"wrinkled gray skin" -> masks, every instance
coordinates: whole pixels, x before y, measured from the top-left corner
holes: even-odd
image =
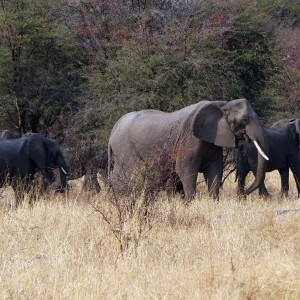
[[[289,188],[289,168],[292,172],[296,183],[299,198],[300,194],[300,152],[299,145],[300,123],[300,119],[292,120],[294,119],[289,119],[285,120],[281,120],[272,125],[271,128],[265,128],[265,133],[269,141],[269,160],[267,163],[267,173],[278,169],[281,179],[281,192],[283,196],[288,196]],[[253,144],[242,141],[239,144],[236,160],[238,184],[238,193],[243,195],[244,191],[245,180],[249,172],[251,171],[255,173],[257,162],[257,151]],[[259,195],[268,197],[270,196],[263,182],[259,187]]]
[[[48,175],[52,168],[60,168],[61,189],[64,190],[67,186],[67,174],[68,170],[62,153],[57,143],[53,140],[48,139],[36,133],[34,133],[24,137],[10,140],[0,140],[0,186],[11,185],[15,192],[16,198],[15,208],[17,207],[23,198],[24,193],[31,191],[35,173],[39,170],[45,179]]]
[[[72,147],[66,147],[62,146],[62,150],[67,164],[69,167],[69,175],[68,179],[71,180],[77,179],[85,175],[82,190],[85,191],[90,191],[98,193],[102,190],[98,181],[97,174],[99,172],[105,181],[107,174],[107,151],[101,151],[100,150],[98,154],[92,147],[93,146],[89,145],[80,149]]]
[[[222,147],[236,147],[238,139],[255,139],[264,153],[268,156],[268,143],[258,117],[246,99],[237,99],[229,102],[223,101],[203,101],[174,112],[169,113],[153,110],[145,110],[129,113],[123,116],[114,126],[111,133],[108,146],[108,172],[110,181],[113,186],[124,183],[129,184],[133,174],[140,174],[147,170],[147,181],[152,181],[156,189],[163,188],[174,178],[178,178],[183,187],[185,198],[189,200],[194,197],[196,190],[196,184],[198,172],[203,172],[209,192],[214,198],[218,198],[223,169],[223,158]],[[259,186],[264,180],[265,176],[266,160],[259,154],[256,177],[252,185],[244,193],[249,194]]]

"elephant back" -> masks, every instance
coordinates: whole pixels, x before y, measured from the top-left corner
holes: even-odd
[[[3,130],[0,136],[1,141],[2,140],[9,140],[18,138],[18,137],[15,133],[10,130]]]

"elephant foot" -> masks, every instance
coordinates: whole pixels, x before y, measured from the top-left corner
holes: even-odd
[[[209,195],[214,201],[219,202],[219,193],[216,193],[216,191],[209,191]]]
[[[187,207],[191,205],[192,201],[188,199],[183,197],[182,200],[183,204]]]
[[[18,204],[17,203],[16,197],[14,196],[12,196],[12,198],[10,202],[10,206],[11,210],[13,210],[17,209]]]
[[[240,201],[241,200],[246,200],[246,195],[245,190],[239,189],[237,191],[237,195]]]
[[[271,199],[272,198],[271,194],[270,194],[267,192],[262,192],[264,193],[259,193],[259,196],[266,199]]]

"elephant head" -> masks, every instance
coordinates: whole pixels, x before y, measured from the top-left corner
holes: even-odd
[[[299,147],[299,152],[300,150],[300,119],[285,119],[278,121],[271,126],[271,128],[275,128],[281,130],[288,130],[292,135],[294,140],[298,143]],[[300,156],[300,151],[299,154]]]
[[[53,140],[44,137],[36,133],[28,135],[29,142],[28,147],[28,153],[30,158],[33,162],[37,169],[41,170],[44,174],[45,178],[50,182],[54,181],[53,180],[53,172],[50,170],[58,167],[60,172],[61,188],[64,191],[67,187],[67,181],[68,169],[63,155],[57,143]]]
[[[292,120],[289,124],[289,128],[290,132],[292,132],[293,137],[298,144],[299,150],[299,158],[300,156],[300,119],[294,119],[296,120]]]
[[[1,133],[0,138],[2,140],[9,140],[18,138],[18,136],[16,134],[9,130],[5,130]]]
[[[298,139],[299,149],[300,152],[300,119],[296,119],[298,120],[295,120],[295,125],[296,131],[298,135]],[[299,154],[300,156],[300,153]]]
[[[264,133],[262,125],[258,117],[249,103],[246,99],[238,99],[227,102],[221,101],[211,102],[207,102],[204,107],[199,108],[195,113],[192,122],[192,126],[194,135],[203,141],[214,144],[221,147],[238,147],[238,140],[252,140],[258,151],[258,164],[255,179],[251,186],[244,193],[249,194],[253,191],[264,181],[269,151],[268,141]]]

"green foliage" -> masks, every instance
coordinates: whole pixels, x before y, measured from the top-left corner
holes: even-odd
[[[4,3],[1,9],[1,16],[0,30],[5,33],[1,36],[2,52],[5,54],[0,61],[0,81],[2,97],[2,109],[7,111],[7,115],[16,115],[15,120],[9,119],[4,121],[9,121],[10,126],[18,127],[20,133],[24,133],[29,130],[34,131],[46,129],[64,109],[76,105],[75,97],[83,80],[80,74],[79,59],[72,46],[72,38],[69,33],[65,31],[62,36],[57,30],[57,25],[48,13],[51,7],[42,1],[22,1]]]
[[[112,127],[119,117],[130,111],[144,109],[157,109],[165,111],[172,111],[202,100],[228,100],[244,97],[248,98],[259,115],[268,123],[275,120],[279,109],[286,106],[285,115],[299,116],[300,57],[295,49],[300,46],[298,1],[271,0],[253,1],[235,0],[230,2],[217,0],[199,1],[77,1],[75,5],[66,0],[30,1],[5,2],[5,10],[0,10],[0,43],[0,113],[3,127],[9,124],[20,129],[46,131],[54,137],[65,131],[70,132],[81,141],[94,139],[99,147],[105,148]]]

